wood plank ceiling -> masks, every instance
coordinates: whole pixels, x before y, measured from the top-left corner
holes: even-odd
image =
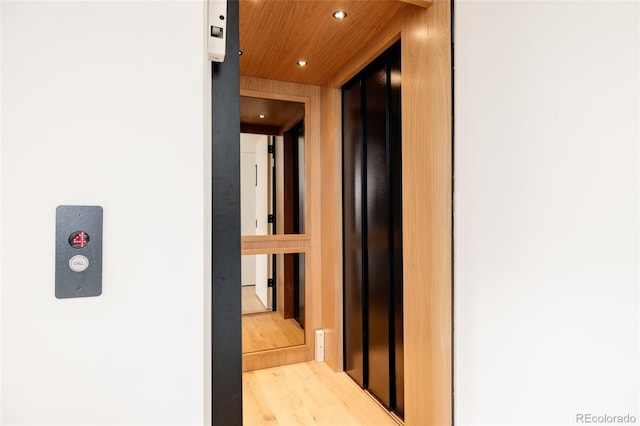
[[[240,75],[315,85],[321,85],[326,82],[375,34],[383,28],[397,14],[407,1],[389,0],[240,0],[240,49],[243,53],[240,59]],[[332,13],[339,10],[347,11],[347,19],[340,20],[333,18]],[[302,68],[296,64],[301,59],[309,63]]]
[[[429,0],[239,0],[240,18],[240,75],[245,76],[313,85],[321,85],[329,82],[368,41],[389,24],[407,3],[423,7],[429,7]],[[242,97],[240,105],[242,131],[247,133],[280,134],[301,119],[304,111],[280,101]],[[344,11],[348,14],[342,21],[332,16],[335,11]],[[308,64],[302,68],[296,64],[304,59]]]

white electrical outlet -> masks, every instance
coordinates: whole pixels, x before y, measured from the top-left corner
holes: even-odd
[[[324,330],[318,328],[315,332],[315,362],[324,362]]]

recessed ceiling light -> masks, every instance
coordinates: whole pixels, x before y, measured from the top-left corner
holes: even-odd
[[[298,66],[303,67],[307,65],[309,63],[305,60],[299,60],[297,63]]]
[[[264,114],[260,114],[259,117],[261,119],[265,118],[265,115]]]
[[[347,15],[346,11],[340,10],[338,11],[333,12],[332,16],[336,19],[341,20],[346,18],[347,16]]]
[[[240,51],[238,52],[241,57],[243,55],[243,51],[242,50],[238,50]]]

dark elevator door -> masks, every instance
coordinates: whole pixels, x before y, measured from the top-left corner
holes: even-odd
[[[352,80],[343,87],[343,193],[345,370],[358,383],[377,397],[390,409],[402,415],[403,409],[402,288],[402,216],[400,80],[400,46],[398,42]]]

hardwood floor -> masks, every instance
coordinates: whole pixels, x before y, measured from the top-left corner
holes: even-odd
[[[325,363],[311,362],[296,364],[243,373],[243,424],[248,426],[261,425],[303,426],[308,425],[347,426],[397,426],[401,423],[393,418],[375,401],[344,373],[335,373]]]
[[[291,319],[283,319],[279,313],[275,312],[269,312],[242,316],[242,352],[246,353],[304,344],[304,332],[295,320]]]
[[[242,286],[241,293],[242,299],[241,303],[243,315],[270,311],[261,301],[256,294],[256,287],[253,285],[249,285],[247,286]]]

